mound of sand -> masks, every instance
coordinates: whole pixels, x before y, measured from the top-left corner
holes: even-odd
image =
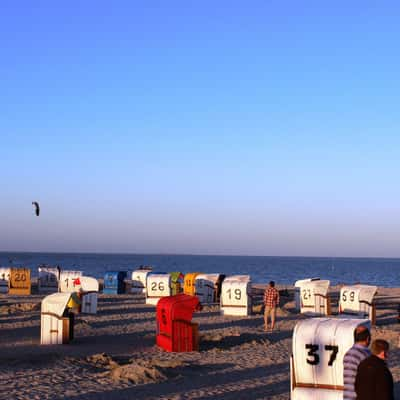
[[[179,376],[178,368],[183,368],[187,366],[187,364],[179,360],[161,360],[157,359],[147,360],[125,360],[114,358],[104,353],[100,353],[87,357],[85,362],[94,368],[106,371],[114,382],[121,381],[128,381],[134,385],[160,382]]]
[[[40,302],[36,303],[32,303],[31,302],[27,303],[16,303],[0,306],[0,315],[14,314],[20,312],[26,312],[40,310],[41,304]]]

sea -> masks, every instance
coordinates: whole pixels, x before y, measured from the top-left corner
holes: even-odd
[[[400,258],[343,258],[319,257],[246,256],[181,255],[164,254],[125,254],[59,253],[0,252],[0,267],[23,267],[30,268],[33,277],[37,276],[39,265],[44,264],[52,266],[58,265],[63,269],[83,271],[84,275],[92,276],[96,278],[103,278],[106,271],[133,271],[141,266],[152,266],[155,272],[166,272],[179,271],[183,273],[193,272],[212,273],[219,273],[227,275],[250,275],[253,283],[264,284],[272,280],[281,285],[293,285],[296,280],[315,277],[330,280],[331,285],[360,283],[388,287],[400,287]]]

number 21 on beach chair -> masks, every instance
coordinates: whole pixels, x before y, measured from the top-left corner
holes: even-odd
[[[309,278],[303,279],[296,281],[294,285],[295,289],[294,291],[295,295],[295,303],[296,311],[299,312],[301,311],[301,287],[305,282],[309,282],[319,280],[321,279],[319,277],[315,277],[313,278]]]
[[[354,329],[361,324],[370,328],[369,320],[361,319],[315,318],[310,318],[297,323],[294,329],[292,343],[292,355],[290,361],[291,383],[291,400],[343,400],[343,358],[348,349],[354,344]]]
[[[300,313],[312,316],[317,316],[330,315],[330,300],[328,295],[328,291],[330,282],[329,280],[321,280],[308,280],[297,282],[298,286],[300,290]]]

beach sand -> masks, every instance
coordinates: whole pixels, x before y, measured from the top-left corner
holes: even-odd
[[[263,318],[260,305],[253,308],[257,313],[248,317],[221,317],[218,305],[205,306],[202,311],[194,314],[193,322],[199,323],[200,337],[200,351],[188,353],[168,353],[155,346],[156,319],[154,306],[144,305],[144,297],[131,295],[99,295],[98,314],[94,315],[79,314],[75,321],[75,340],[68,345],[40,346],[40,303],[44,295],[18,296],[0,295],[0,399],[161,399],[219,399],[290,399],[290,379],[289,366],[293,329],[298,320],[305,318],[294,311],[293,288],[288,287],[281,299],[281,307],[278,312],[276,332],[266,334],[263,330]],[[397,321],[397,306],[400,301],[400,288],[379,288],[377,300],[377,326],[372,329],[373,338],[384,338],[391,343],[391,351],[389,365],[394,378],[396,398],[400,398],[400,350],[399,343],[400,325]],[[254,291],[256,300],[261,300],[262,286],[258,285]],[[338,288],[331,289],[333,299],[338,293]]]

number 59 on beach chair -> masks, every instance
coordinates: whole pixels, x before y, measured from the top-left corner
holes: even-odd
[[[376,311],[373,299],[377,291],[377,286],[357,284],[358,285],[347,286],[343,286],[340,291],[339,306],[339,313],[341,317],[349,318],[353,317],[360,318],[366,318],[370,320],[372,325],[375,325],[376,321]]]

